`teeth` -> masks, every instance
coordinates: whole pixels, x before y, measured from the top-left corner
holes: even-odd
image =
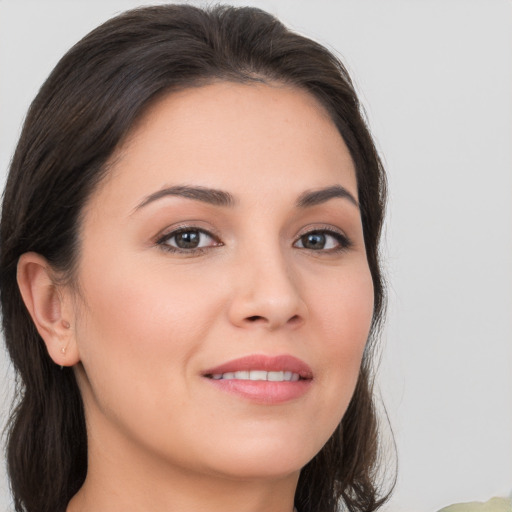
[[[264,381],[270,381],[279,382],[288,381],[295,382],[299,380],[300,378],[299,374],[288,371],[274,371],[253,370],[249,371],[228,372],[223,374],[214,374],[210,377],[215,380],[241,380]]]
[[[284,372],[280,371],[272,371],[268,372],[267,380],[270,381],[283,381],[284,379]]]
[[[249,376],[249,380],[257,381],[258,380],[268,380],[267,378],[268,372],[264,371],[255,370],[251,370]]]

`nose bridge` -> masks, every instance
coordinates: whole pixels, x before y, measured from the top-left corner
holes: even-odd
[[[237,266],[239,274],[236,278],[237,283],[235,287],[231,305],[231,313],[232,321],[238,325],[251,325],[260,324],[269,329],[274,329],[287,324],[295,325],[306,317],[306,308],[301,296],[298,278],[293,269],[290,260],[278,241],[271,243],[267,238],[266,243],[261,243],[242,251],[238,256],[240,260]]]

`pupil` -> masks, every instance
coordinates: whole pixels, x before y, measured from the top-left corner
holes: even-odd
[[[310,249],[320,249],[324,247],[326,242],[324,234],[318,233],[311,233],[302,238],[304,239],[302,241],[304,247]]]
[[[183,232],[176,235],[176,245],[180,248],[186,249],[189,248],[196,248],[199,243],[199,232],[195,231],[186,231],[188,232]]]

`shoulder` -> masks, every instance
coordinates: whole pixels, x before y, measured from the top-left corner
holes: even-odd
[[[440,510],[439,512],[512,512],[512,502],[510,499],[502,498],[493,498],[485,503],[481,502],[475,502],[463,503],[451,505]]]

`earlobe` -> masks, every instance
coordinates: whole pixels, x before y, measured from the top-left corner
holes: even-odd
[[[71,298],[68,292],[63,291],[61,286],[56,284],[52,276],[52,269],[46,259],[37,253],[30,252],[24,254],[19,258],[17,269],[17,279],[22,298],[36,327],[46,346],[50,356],[57,365],[64,366],[72,366],[80,360],[72,327],[72,317],[73,311]]]

